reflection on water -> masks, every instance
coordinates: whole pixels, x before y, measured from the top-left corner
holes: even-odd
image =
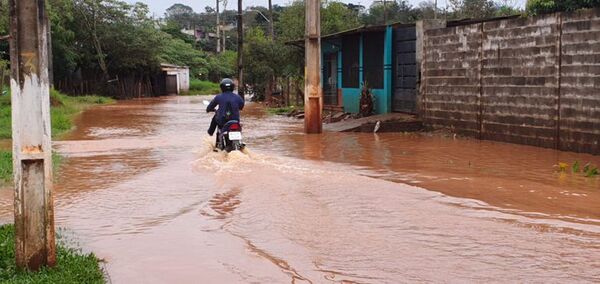
[[[553,165],[559,162],[588,161],[600,164],[598,157],[506,144],[415,134],[387,134],[327,133],[323,135],[303,135],[301,122],[284,117],[267,116],[259,105],[250,104],[244,112],[244,135],[250,148],[244,153],[215,153],[205,132],[209,119],[199,98],[176,97],[151,100],[135,100],[93,109],[83,114],[75,132],[54,146],[66,159],[55,183],[57,225],[76,237],[81,245],[106,260],[111,279],[114,283],[354,283],[451,282],[600,282],[600,187],[598,179],[557,173]],[[12,194],[0,194],[0,217],[10,218]]]
[[[531,212],[545,213],[566,218],[572,217],[600,219],[600,178],[586,178],[583,174],[561,173],[556,166],[560,162],[573,163],[577,161],[583,164],[589,162],[600,166],[600,157],[511,144],[455,138],[436,135],[390,133],[380,134],[346,133],[327,133],[323,135],[309,136],[298,134],[280,136],[276,139],[265,143],[257,143],[258,146],[290,156],[315,160],[325,160],[352,165],[357,168],[371,170],[363,174],[370,176],[398,182],[413,184],[454,196],[478,199],[499,207]]]

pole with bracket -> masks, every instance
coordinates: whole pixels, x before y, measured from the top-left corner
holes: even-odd
[[[306,20],[305,53],[305,59],[306,63],[305,70],[305,132],[309,134],[322,132],[322,107],[323,103],[321,83],[321,50],[320,27],[320,0],[306,0]]]
[[[45,0],[10,0],[10,25],[11,39],[10,44],[11,70],[13,161],[15,189],[14,211],[15,233],[15,252],[17,268],[38,270],[43,266],[54,266],[56,262],[54,222],[52,192],[52,172],[50,112],[48,57],[48,22]]]

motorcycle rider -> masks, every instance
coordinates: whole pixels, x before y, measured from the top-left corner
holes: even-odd
[[[222,127],[229,121],[236,120],[240,123],[240,112],[244,107],[245,102],[243,98],[233,92],[235,88],[235,84],[233,80],[225,77],[220,84],[221,93],[214,98],[207,107],[206,112],[213,112],[217,106],[219,107],[212,119],[207,133],[211,136],[213,135],[217,127]]]

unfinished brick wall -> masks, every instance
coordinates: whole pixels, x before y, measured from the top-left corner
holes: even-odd
[[[426,125],[449,128],[459,133],[467,135],[479,135],[480,129],[480,108],[481,40],[481,24],[469,25],[425,31],[424,57],[422,70],[423,74],[422,78],[423,90],[421,108],[422,116]]]
[[[423,121],[429,126],[451,128],[456,132],[484,139],[600,154],[600,10],[588,10],[580,12],[548,15],[486,22],[426,31],[424,40],[423,85],[421,99]]]
[[[596,9],[562,15],[561,61],[560,110],[560,148],[567,150],[600,154],[600,9]]]

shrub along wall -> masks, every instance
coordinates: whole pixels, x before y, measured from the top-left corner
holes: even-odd
[[[595,9],[525,18],[510,19],[471,24],[426,31],[424,39],[424,59],[422,63],[422,78],[421,111],[424,122],[429,126],[450,128],[460,133],[484,139],[556,148],[563,150],[600,154],[600,9]]]

